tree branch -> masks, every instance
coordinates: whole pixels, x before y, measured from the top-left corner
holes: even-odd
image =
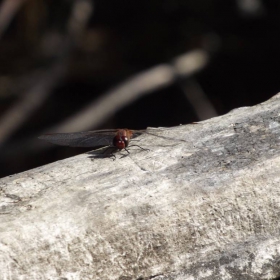
[[[130,154],[116,153],[116,160],[98,157],[93,153],[84,154],[1,179],[0,254],[1,258],[0,269],[3,279],[55,279],[59,278],[76,279],[257,279],[271,279],[280,275],[279,262],[280,253],[279,226],[280,198],[280,148],[280,94],[266,102],[253,107],[237,109],[224,116],[214,118],[200,123],[164,129],[149,129],[149,133],[138,137],[137,145],[151,150],[146,152],[131,146]]]

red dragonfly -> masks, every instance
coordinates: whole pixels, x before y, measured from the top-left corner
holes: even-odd
[[[140,130],[118,129],[107,129],[103,130],[99,130],[83,132],[69,133],[62,133],[46,134],[39,137],[39,139],[45,140],[51,143],[64,146],[77,147],[96,147],[105,146],[114,147],[120,150],[124,149],[128,152],[126,149],[131,139],[138,136],[143,133],[145,133],[145,130]],[[146,150],[137,145],[132,146],[137,146],[144,150]]]

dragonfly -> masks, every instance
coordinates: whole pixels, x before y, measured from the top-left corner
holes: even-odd
[[[119,150],[125,150],[129,153],[127,149],[131,139],[136,137],[146,132],[146,130],[140,130],[118,129],[106,129],[102,130],[98,130],[82,132],[66,133],[43,134],[38,138],[57,145],[75,147],[99,147],[104,146],[113,147]],[[132,146],[137,146],[144,150],[148,150],[136,145]]]

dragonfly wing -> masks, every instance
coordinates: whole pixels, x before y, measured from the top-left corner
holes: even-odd
[[[46,134],[39,137],[39,139],[41,139],[57,145],[67,146],[74,147],[89,147],[106,146],[111,145],[113,141],[113,137],[115,136],[115,131],[111,131],[104,130],[100,131],[90,131],[86,132],[68,133],[64,133]]]
[[[141,135],[141,134],[145,134],[146,132],[146,130],[131,130],[132,134],[131,139],[135,138]]]

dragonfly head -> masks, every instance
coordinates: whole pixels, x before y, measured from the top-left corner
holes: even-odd
[[[129,143],[128,137],[126,136],[124,136],[116,135],[113,140],[113,144],[116,148],[121,149],[123,149],[127,147]]]

